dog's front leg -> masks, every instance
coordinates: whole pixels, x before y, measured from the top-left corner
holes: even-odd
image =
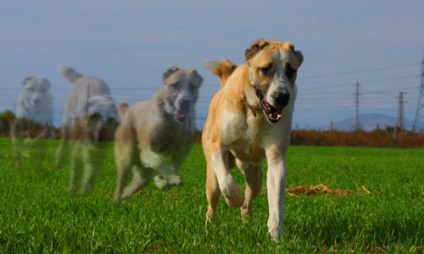
[[[268,201],[269,209],[268,230],[271,237],[273,241],[283,240],[283,227],[284,205],[285,184],[286,180],[285,155],[286,149],[279,148],[278,146],[272,146],[266,149],[266,155],[268,164],[267,179],[267,183]]]
[[[154,179],[156,186],[163,190],[168,189],[173,186],[177,186],[182,184],[182,180],[165,156],[154,151],[149,147],[142,147],[141,150],[140,160],[141,160],[143,166],[147,168],[151,168],[155,170],[159,174]]]
[[[73,143],[70,138],[70,132],[68,128],[65,124],[62,125],[61,134],[61,140],[59,146],[56,151],[54,165],[59,168],[63,166],[65,161],[69,161],[69,158],[64,156],[67,154],[71,153],[70,148],[71,147],[72,147],[71,143]]]
[[[228,205],[235,207],[241,207],[244,203],[244,192],[240,188],[232,176],[229,169],[228,160],[229,152],[221,148],[215,151],[212,155],[211,164],[217,178],[218,182],[219,188],[221,192],[225,198]]]
[[[84,170],[81,185],[81,192],[85,193],[92,192],[94,189],[95,182],[101,170],[102,163],[104,158],[105,158],[105,154],[107,150],[107,144],[103,143],[95,144],[82,142],[81,147],[82,157]]]

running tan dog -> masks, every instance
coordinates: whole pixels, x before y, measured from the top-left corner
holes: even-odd
[[[283,238],[283,213],[284,193],[286,177],[286,167],[285,163],[286,153],[289,145],[293,111],[296,94],[296,87],[295,83],[297,71],[303,60],[303,56],[300,51],[296,51],[294,45],[288,42],[279,42],[260,39],[254,43],[245,51],[246,63],[236,68],[232,63],[227,60],[222,62],[211,62],[210,70],[220,78],[222,87],[214,96],[210,104],[209,113],[203,132],[203,148],[207,163],[207,174],[206,191],[208,203],[207,222],[217,219],[217,209],[221,193],[231,207],[240,207],[243,219],[250,219],[252,215],[252,201],[260,193],[262,173],[261,169],[262,161],[266,158],[268,166],[267,177],[267,188],[269,209],[268,228],[271,238],[275,241]],[[230,169],[236,166],[245,174],[246,188],[244,194],[230,174]]]
[[[164,190],[183,182],[177,172],[191,148],[194,140],[195,126],[195,111],[194,107],[198,97],[198,90],[202,82],[202,77],[194,70],[181,68],[173,66],[166,71],[163,76],[164,87],[154,95],[151,101],[142,101],[130,107],[125,103],[121,103],[118,107],[118,112],[122,122],[115,132],[115,157],[117,169],[117,184],[114,198],[116,203],[140,190],[154,178],[155,185]],[[131,169],[133,174],[132,180],[124,190]]]

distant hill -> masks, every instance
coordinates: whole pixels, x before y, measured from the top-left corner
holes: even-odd
[[[393,127],[398,118],[378,113],[372,113],[360,115],[360,120],[361,128],[366,131],[370,131],[375,129],[379,127],[379,128],[383,129],[387,126]],[[333,124],[333,128],[337,130],[344,131],[354,131],[354,118],[350,118],[346,118]],[[412,130],[413,120],[404,119],[405,128],[404,128],[408,130]],[[415,129],[420,130],[424,130],[424,123],[422,123]],[[322,129],[327,129],[330,127],[326,126],[326,127]]]

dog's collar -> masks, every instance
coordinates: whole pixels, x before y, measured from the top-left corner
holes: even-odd
[[[258,116],[257,115],[254,107],[248,103],[246,96],[245,94],[242,99],[242,102],[246,104],[251,111],[254,117]]]

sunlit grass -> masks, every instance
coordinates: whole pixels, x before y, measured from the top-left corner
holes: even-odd
[[[67,168],[57,170],[53,165],[54,150],[59,143],[50,140],[44,169],[16,171],[11,164],[10,140],[0,138],[0,253],[144,253],[303,253],[334,251],[345,253],[350,251],[371,252],[383,251],[390,252],[423,252],[424,240],[424,150],[317,147],[291,147],[289,151],[287,188],[291,186],[324,184],[332,189],[355,190],[353,194],[345,196],[326,194],[291,196],[286,194],[285,213],[285,243],[275,244],[268,239],[266,224],[268,213],[265,182],[261,193],[254,205],[254,221],[243,225],[239,210],[230,207],[222,200],[219,209],[219,224],[205,227],[205,215],[207,204],[205,194],[205,162],[200,144],[195,146],[180,172],[184,180],[183,186],[163,192],[150,185],[139,195],[118,206],[112,204],[112,197],[115,185],[115,170],[112,149],[105,159],[102,172],[97,180],[94,193],[87,195],[71,195],[67,192],[68,174]],[[236,173],[236,178],[240,181],[242,176]],[[369,192],[362,191],[364,186]]]

